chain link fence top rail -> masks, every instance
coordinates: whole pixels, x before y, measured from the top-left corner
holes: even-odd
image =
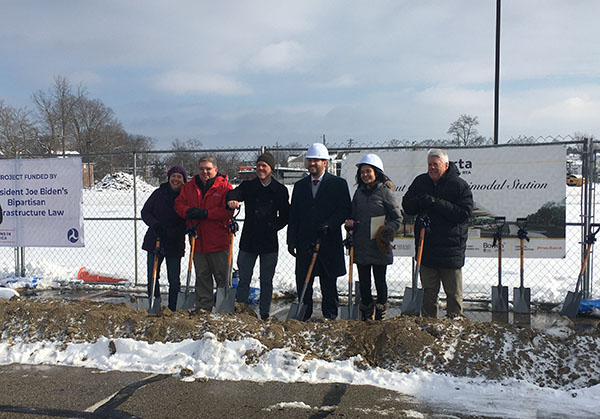
[[[227,174],[235,187],[245,176],[251,177],[256,159],[263,151],[274,153],[278,164],[287,166],[289,157],[301,155],[307,147],[257,147],[230,149],[222,148],[183,151],[161,151],[82,155],[83,162],[100,163],[94,170],[96,177],[95,185],[83,191],[83,213],[85,225],[85,247],[74,249],[34,247],[26,249],[26,269],[28,275],[43,277],[54,276],[57,281],[66,278],[75,278],[82,268],[116,278],[122,278],[144,287],[147,282],[146,253],[141,247],[147,227],[141,220],[140,212],[146,200],[159,183],[166,182],[166,170],[174,164],[185,166],[190,178],[197,173],[197,162],[200,155],[213,154],[217,159],[219,171]],[[582,188],[566,186],[566,243],[567,253],[565,259],[539,259],[525,261],[525,284],[532,289],[532,301],[539,303],[561,303],[568,290],[573,290],[582,259],[582,223],[586,217],[593,220],[593,214],[585,214],[582,204]],[[490,287],[497,282],[497,258],[467,258],[463,271],[463,292],[465,299],[490,300]],[[392,140],[392,142],[363,144],[352,141],[342,144],[327,144],[330,153],[364,153],[388,150],[421,150],[440,145],[447,149],[456,147],[433,142],[427,144]],[[295,259],[286,252],[286,228],[279,232],[280,253],[274,281],[274,288],[277,294],[295,294]],[[495,147],[510,147],[563,144],[567,147],[567,165],[576,169],[582,160],[583,142],[566,137],[537,139],[533,144],[530,137],[518,138],[513,142]],[[393,264],[388,267],[387,276],[390,297],[394,298],[403,296],[405,287],[411,286],[413,258],[395,256]],[[518,259],[505,259],[503,263],[503,283],[510,287],[519,286],[520,268]],[[14,249],[0,247],[5,273],[10,272]],[[182,264],[182,282],[185,281],[189,249],[188,245]],[[258,263],[253,276],[252,286],[258,286]],[[598,280],[592,276],[591,291],[599,290]],[[590,269],[596,273],[598,261],[593,257]],[[240,234],[236,234],[234,249],[237,255]],[[340,292],[345,292],[343,281],[338,283]],[[320,293],[318,280],[315,284],[316,297]],[[239,226],[243,227],[243,206]],[[166,286],[166,279],[161,279],[161,286]],[[288,183],[290,197],[293,185]],[[298,166],[302,173],[302,157]]]

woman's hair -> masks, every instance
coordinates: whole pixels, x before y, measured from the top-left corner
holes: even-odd
[[[355,177],[356,183],[359,187],[365,184],[362,180],[361,177],[361,170],[362,166],[366,165],[373,169],[375,173],[376,178],[374,182],[375,184],[379,183],[383,183],[389,180],[389,178],[379,169],[373,166],[366,163],[362,163],[357,169],[357,171]]]

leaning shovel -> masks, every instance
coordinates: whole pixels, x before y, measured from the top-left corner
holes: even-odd
[[[492,312],[497,312],[508,313],[508,287],[502,285],[502,233],[505,223],[505,217],[495,217],[495,223],[497,230],[494,235],[494,239],[492,247],[498,246],[498,286],[492,286]]]
[[[583,297],[583,293],[580,289],[583,283],[584,275],[589,257],[592,245],[596,240],[595,236],[600,229],[600,227],[594,232],[589,234],[586,240],[587,248],[580,272],[577,280],[575,292],[568,292],[560,312],[561,316],[566,316],[570,318],[574,318],[577,316],[581,302]]]
[[[235,290],[232,285],[233,267],[233,253],[234,235],[239,228],[234,216],[228,226],[230,238],[228,257],[228,263],[227,280],[225,286],[217,288],[216,302],[215,303],[214,312],[219,313],[233,313],[235,309],[236,288]]]
[[[309,283],[311,278],[312,273],[317,257],[320,246],[320,241],[317,239],[311,261],[305,280],[301,294],[299,297],[299,303],[293,303],[289,310],[286,320],[290,320],[288,319],[304,320],[304,316],[306,312],[307,308],[307,304],[304,303],[304,297]]]
[[[344,243],[349,250],[349,264],[348,287],[348,305],[340,307],[340,315],[342,320],[357,320],[359,311],[358,306],[356,299],[353,300],[353,272],[354,246],[353,237],[351,232],[349,229],[348,235]]]
[[[195,295],[190,293],[190,284],[191,276],[193,265],[193,260],[195,248],[195,242],[197,238],[196,228],[197,227],[193,226],[189,228],[188,232],[190,243],[190,254],[188,264],[185,292],[179,292],[178,297],[177,304],[177,308],[185,310],[193,309],[195,305]]]
[[[513,287],[513,297],[514,313],[519,314],[530,314],[531,309],[530,307],[531,295],[530,288],[524,288],[524,244],[525,240],[529,241],[530,240],[527,234],[526,226],[527,222],[527,218],[517,218],[517,225],[519,226],[518,237],[520,240],[520,287]]]
[[[429,223],[429,219],[424,217],[420,220],[423,225],[420,231],[416,257],[416,263],[413,274],[412,283],[412,288],[406,286],[400,313],[403,315],[420,316],[423,297],[423,289],[418,289],[418,279],[422,256],[423,250],[425,233],[426,227]]]
[[[148,313],[152,314],[156,314],[160,309],[160,299],[157,299],[158,303],[155,307],[155,300],[154,296],[157,282],[158,264],[160,248],[160,238],[157,238],[156,243],[152,277],[151,292],[149,298],[149,302]]]

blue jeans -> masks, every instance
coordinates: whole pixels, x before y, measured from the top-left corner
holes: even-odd
[[[260,277],[260,294],[259,311],[261,315],[269,315],[273,291],[273,279],[278,259],[278,252],[261,254],[249,252],[240,249],[237,260],[239,271],[239,281],[237,291],[237,301],[243,303],[248,304],[249,300],[250,285],[255,264],[258,257],[260,257]]]
[[[167,276],[169,284],[168,306],[171,311],[176,311],[178,294],[180,291],[180,280],[181,258],[177,256],[166,257],[167,272]],[[148,295],[150,296],[152,288],[154,257],[154,252],[147,252],[148,289]],[[160,271],[162,262],[165,257],[159,257],[157,269],[155,292],[154,294],[155,298],[160,298],[160,290],[159,285]]]

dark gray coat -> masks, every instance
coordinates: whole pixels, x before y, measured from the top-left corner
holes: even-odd
[[[356,189],[352,202],[352,219],[359,222],[353,233],[354,239],[354,263],[362,265],[385,265],[392,264],[393,258],[391,247],[387,253],[381,253],[377,246],[375,239],[370,239],[371,225],[371,217],[385,216],[385,224],[397,232],[402,222],[401,210],[393,192],[391,182],[385,183],[378,183],[373,190],[364,184]]]

